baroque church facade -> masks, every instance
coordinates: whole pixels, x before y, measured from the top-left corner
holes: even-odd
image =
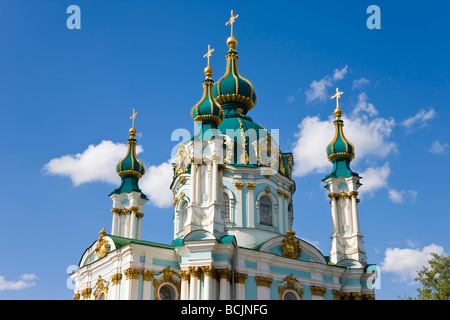
[[[252,83],[238,72],[237,40],[233,35],[233,24],[236,18],[231,12],[231,36],[227,39],[226,72],[217,82],[213,81],[209,58],[213,50],[208,47],[208,64],[204,71],[203,93],[199,102],[192,107],[191,114],[199,129],[190,140],[179,145],[173,166],[173,180],[170,187],[174,197],[174,241],[169,245],[141,239],[141,226],[144,215],[144,205],[148,199],[139,187],[139,180],[146,172],[137,155],[134,122],[129,132],[127,155],[117,165],[116,170],[121,179],[121,185],[109,195],[113,202],[111,228],[109,233],[103,228],[95,241],[82,255],[78,268],[71,276],[75,282],[74,299],[79,300],[337,300],[345,299],[370,300],[375,298],[372,283],[375,277],[373,265],[368,264],[358,220],[358,192],[361,177],[350,169],[350,163],[355,156],[355,148],[344,135],[339,98],[342,93],[336,88],[335,136],[326,149],[331,171],[323,180],[329,193],[331,209],[331,249],[327,257],[311,244],[297,237],[292,229],[293,215],[292,197],[296,188],[292,178],[293,158],[292,153],[283,153],[270,133],[248,115],[258,100]]]

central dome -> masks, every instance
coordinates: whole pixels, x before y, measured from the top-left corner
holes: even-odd
[[[227,43],[229,47],[229,50],[226,56],[227,61],[226,70],[224,76],[215,83],[213,89],[213,95],[215,100],[225,108],[229,107],[231,103],[235,107],[239,107],[242,109],[242,113],[245,114],[253,108],[257,101],[257,97],[251,82],[239,74],[237,61],[238,57],[238,53],[234,50],[237,43],[236,37],[228,37]],[[237,104],[241,106],[236,106]]]

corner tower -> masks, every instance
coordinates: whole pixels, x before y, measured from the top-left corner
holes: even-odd
[[[343,131],[344,123],[341,118],[342,112],[339,106],[339,98],[343,93],[336,87],[336,94],[331,98],[336,98],[335,121],[334,120],[335,134],[333,139],[326,149],[328,159],[333,165],[332,171],[323,180],[326,184],[325,188],[331,193],[327,194],[330,198],[333,231],[331,237],[332,242],[331,246],[330,257],[332,263],[345,265],[360,264],[366,267],[367,261],[366,254],[363,244],[363,237],[360,232],[358,210],[357,205],[359,201],[357,197],[359,187],[361,186],[359,174],[352,171],[350,167],[350,162],[355,158],[355,149],[353,145],[345,136]]]
[[[134,127],[134,121],[137,114],[133,108],[133,114],[130,118],[133,122],[129,132],[130,136],[127,142],[128,146],[127,155],[116,165],[116,171],[121,178],[121,185],[109,195],[113,202],[113,209],[111,210],[113,214],[111,235],[115,235],[135,239],[140,239],[141,235],[141,220],[143,216],[143,206],[148,200],[147,196],[140,189],[138,184],[139,180],[145,173],[145,168],[138,158],[136,151],[137,140],[135,139],[136,131]]]

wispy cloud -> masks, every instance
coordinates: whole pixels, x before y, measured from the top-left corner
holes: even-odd
[[[439,143],[441,142],[437,140],[433,142],[429,150],[429,152],[436,154],[440,154],[445,152],[448,148],[449,150],[449,145],[446,143]]]
[[[352,89],[356,89],[361,88],[364,86],[369,84],[370,82],[370,80],[364,77],[362,77],[362,78],[354,80],[352,83]]]
[[[344,68],[340,69],[335,69],[332,76],[328,75],[319,80],[313,80],[310,85],[309,89],[305,93],[307,102],[311,102],[315,100],[324,101],[329,98],[328,89],[334,85],[336,81],[342,80],[346,74],[348,69],[347,64]]]
[[[413,190],[402,190],[398,191],[394,189],[390,189],[388,192],[389,198],[393,203],[401,204],[405,202],[405,201],[409,201],[413,203],[416,201],[417,195],[417,191]]]
[[[20,290],[28,288],[33,286],[37,284],[34,280],[38,279],[36,275],[32,273],[28,274],[24,274],[19,277],[19,280],[13,281],[6,280],[4,276],[0,276],[0,290]]]
[[[430,107],[427,111],[422,109],[416,114],[415,115],[404,120],[401,124],[405,129],[407,133],[411,133],[415,131],[417,129],[422,128],[426,126],[429,120],[433,119],[437,114],[434,108]]]

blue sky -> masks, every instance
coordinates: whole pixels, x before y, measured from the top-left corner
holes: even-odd
[[[395,299],[405,293],[415,296],[414,273],[426,260],[430,252],[450,252],[448,194],[450,139],[448,127],[450,80],[449,5],[443,1],[288,1],[277,3],[257,1],[23,1],[3,0],[0,4],[0,164],[3,169],[0,187],[1,219],[0,299],[72,299],[73,292],[67,287],[68,269],[77,264],[85,249],[95,241],[101,228],[110,229],[112,200],[107,196],[120,183],[113,166],[123,157],[133,107],[138,113],[136,120],[140,158],[148,169],[140,184],[150,199],[144,210],[142,239],[171,244],[173,233],[171,198],[167,183],[171,176],[169,160],[173,149],[179,141],[178,133],[194,132],[190,109],[201,97],[207,46],[216,49],[211,58],[214,81],[222,76],[225,68],[226,40],[230,31],[225,24],[232,8],[239,16],[233,30],[238,42],[239,72],[253,83],[259,100],[249,116],[269,130],[278,129],[281,151],[295,153],[294,230],[298,236],[314,244],[327,256],[330,248],[331,213],[322,178],[332,169],[326,159],[325,148],[333,137],[332,118],[335,102],[329,99],[337,86],[344,93],[340,101],[347,138],[355,144],[356,156],[351,168],[363,177],[359,205],[360,226],[369,262],[381,267],[380,288],[376,290],[377,299]],[[77,4],[81,10],[81,30],[69,30],[66,25],[68,5]],[[368,30],[366,9],[373,3],[381,8],[381,29]]]

